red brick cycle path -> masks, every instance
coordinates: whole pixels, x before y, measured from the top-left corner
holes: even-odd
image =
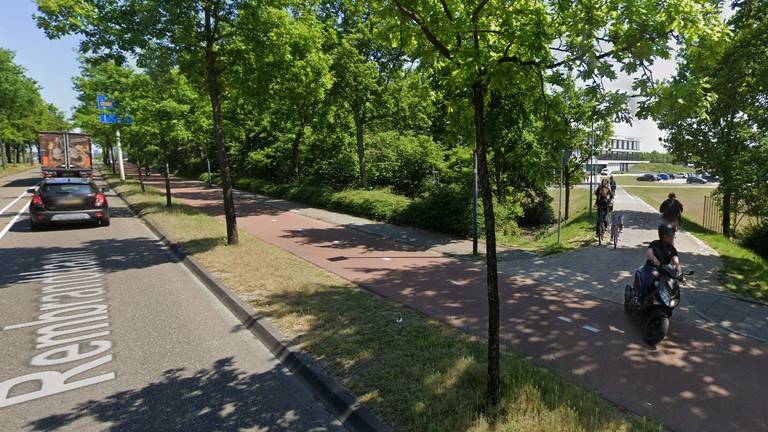
[[[660,421],[672,429],[689,431],[768,430],[768,403],[765,398],[768,390],[768,345],[735,335],[715,332],[683,323],[673,322],[670,335],[655,351],[642,344],[638,320],[627,317],[619,305],[594,298],[547,287],[522,275],[500,274],[502,336],[506,345],[516,351],[543,361],[549,367],[570,375],[608,399],[634,412]],[[239,200],[237,206],[239,228],[373,292],[406,305],[469,332],[482,335],[486,330],[487,314],[484,264],[440,254],[247,200]],[[220,189],[204,189],[200,183],[175,180],[172,188],[175,199],[223,218]],[[155,176],[149,183],[162,186]]]

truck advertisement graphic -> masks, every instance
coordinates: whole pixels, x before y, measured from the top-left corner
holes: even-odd
[[[43,175],[47,177],[72,176],[90,176],[92,172],[92,148],[90,136],[85,134],[58,132],[39,132],[40,160]]]

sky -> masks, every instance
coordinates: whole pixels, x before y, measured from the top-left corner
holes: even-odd
[[[79,67],[77,50],[78,37],[66,37],[59,40],[48,40],[42,30],[38,29],[32,15],[37,10],[33,0],[1,0],[3,7],[0,11],[0,47],[14,51],[16,63],[24,67],[28,76],[39,83],[42,95],[45,100],[54,104],[69,116],[77,102],[71,78],[79,74]]]
[[[69,116],[77,102],[71,79],[79,73],[77,48],[79,37],[67,37],[57,40],[48,40],[43,31],[38,29],[32,17],[36,10],[34,0],[2,0],[4,8],[0,13],[0,47],[13,50],[16,54],[16,63],[22,65],[27,71],[27,75],[37,81],[41,87],[43,97],[49,102],[53,103]],[[658,139],[664,135],[652,120],[636,120],[631,124],[615,124],[615,134],[641,138],[641,149],[645,151],[659,150],[664,151]],[[667,78],[674,74],[675,66],[673,61],[660,61],[651,67],[655,78]],[[625,76],[606,86],[631,91],[631,80]]]

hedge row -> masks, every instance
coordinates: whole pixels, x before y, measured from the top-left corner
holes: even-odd
[[[754,251],[768,261],[768,223],[764,222],[755,224],[749,225],[743,234],[742,244],[746,247]]]
[[[283,185],[266,182],[258,179],[238,179],[234,181],[236,188],[273,197],[305,203],[314,207],[318,207],[379,221],[422,228],[462,236],[471,235],[472,218],[471,195],[470,191],[458,187],[446,186],[440,187],[413,199],[382,189],[367,190],[353,189],[338,191],[316,186],[293,184]]]

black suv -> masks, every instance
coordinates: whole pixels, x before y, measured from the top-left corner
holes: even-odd
[[[31,230],[38,230],[51,223],[94,222],[98,225],[105,226],[110,225],[109,212],[109,206],[105,195],[106,189],[100,190],[90,178],[63,177],[45,179],[37,189],[30,189],[29,192],[34,193],[29,206]]]

